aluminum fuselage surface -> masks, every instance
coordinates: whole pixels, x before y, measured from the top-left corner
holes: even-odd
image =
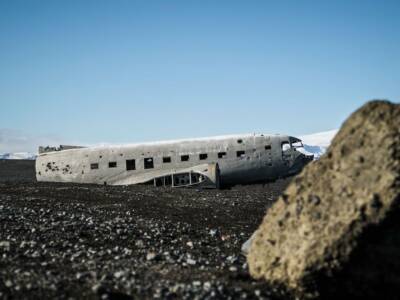
[[[271,180],[293,174],[299,171],[311,159],[290,146],[292,137],[281,135],[248,134],[240,135],[182,140],[128,145],[80,148],[41,153],[36,160],[36,176],[38,181],[67,182],[123,185],[143,183],[148,182],[154,179],[184,172],[197,173],[204,177],[208,177],[212,165],[217,166],[220,182],[225,185],[243,184]],[[283,145],[289,145],[286,149]]]

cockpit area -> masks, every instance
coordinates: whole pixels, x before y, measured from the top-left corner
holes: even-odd
[[[295,137],[289,137],[289,139],[291,147],[292,148],[297,151],[300,149],[300,152],[302,152],[301,149],[305,149],[304,148],[303,144],[301,140]]]
[[[292,150],[297,151],[306,155],[308,154],[309,155],[311,153],[307,153],[301,140],[298,138],[290,136],[288,142],[287,140],[282,142],[281,144],[282,150],[282,152],[286,152],[292,149]]]
[[[282,147],[282,158],[285,165],[289,166],[291,173],[296,173],[300,171],[304,166],[306,164],[314,159],[314,155],[306,151],[302,142],[301,139],[291,136],[286,141],[282,141],[281,145]]]

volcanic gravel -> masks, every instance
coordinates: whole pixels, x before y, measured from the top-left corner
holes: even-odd
[[[0,299],[22,298],[151,299],[181,299],[258,298],[263,299],[282,298],[287,296],[282,290],[252,279],[249,275],[245,257],[241,253],[241,246],[259,225],[267,209],[289,183],[290,179],[281,180],[263,185],[239,186],[226,190],[207,190],[158,188],[143,185],[129,186],[106,186],[75,184],[39,183],[21,173],[21,180],[7,180],[7,173],[2,170],[0,184]]]

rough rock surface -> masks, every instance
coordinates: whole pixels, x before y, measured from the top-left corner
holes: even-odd
[[[284,285],[298,297],[328,296],[333,298],[344,294],[356,297],[372,297],[395,298],[399,295],[400,283],[400,214],[399,210],[400,194],[400,105],[384,101],[371,101],[352,114],[342,127],[325,156],[307,166],[299,176],[295,178],[279,199],[269,210],[256,233],[247,258],[251,274],[256,278],[263,278],[272,283]]]

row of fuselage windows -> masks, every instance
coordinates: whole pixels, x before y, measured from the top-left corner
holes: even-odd
[[[149,158],[144,158],[144,169],[150,169],[154,168],[154,161],[153,157],[147,157]],[[129,159],[131,160],[126,160],[126,170],[136,170],[136,163],[135,159]],[[240,158],[245,157],[245,151],[243,150],[238,150],[240,151],[236,151],[236,157]],[[171,160],[172,161],[170,156],[165,156],[161,159],[164,164],[171,163]],[[188,155],[181,155],[180,158],[181,162],[186,162],[190,160],[190,156]],[[204,160],[208,159],[208,154],[206,153],[200,153],[199,156],[199,160]],[[222,159],[227,157],[227,152],[218,152],[218,159]],[[113,161],[115,162],[109,162],[108,165],[109,168],[116,168],[117,166],[117,162]],[[99,167],[99,163],[92,163],[90,166],[91,169],[98,169]],[[267,145],[266,147],[265,145],[265,150],[271,150],[271,146]]]

